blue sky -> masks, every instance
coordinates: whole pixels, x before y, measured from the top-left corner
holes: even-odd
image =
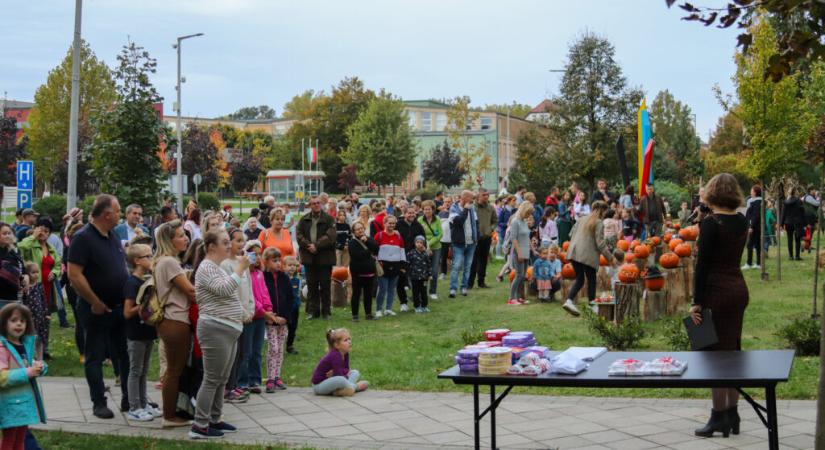
[[[711,89],[716,84],[730,93],[736,30],[720,30],[682,21],[680,9],[667,10],[663,0],[508,0],[308,0],[294,1],[272,0],[84,0],[83,35],[99,58],[112,65],[120,48],[129,38],[146,48],[158,61],[158,72],[152,80],[166,100],[166,114],[171,114],[176,72],[175,36],[203,32],[206,36],[185,41],[183,48],[183,114],[209,117],[225,114],[247,105],[270,104],[279,114],[285,101],[306,89],[327,90],[345,76],[358,76],[372,89],[384,88],[405,99],[441,98],[469,94],[474,104],[518,102],[534,105],[557,92],[560,75],[547,70],[563,68],[569,44],[587,30],[608,38],[616,48],[616,56],[630,84],[644,88],[650,102],[659,90],[668,89],[697,113],[698,129],[704,140],[723,112]],[[71,45],[75,2],[67,0],[22,1],[3,8],[4,42],[0,49],[0,93],[17,100],[32,100],[35,91]]]

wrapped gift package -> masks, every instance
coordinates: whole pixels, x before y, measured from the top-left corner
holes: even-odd
[[[510,333],[510,330],[502,328],[503,329],[496,329],[488,330],[484,332],[485,338],[488,341],[501,341],[503,337]]]
[[[687,362],[675,360],[673,357],[661,357],[663,358],[658,358],[645,364],[643,368],[644,375],[659,376],[678,376],[683,374],[687,368]]]
[[[638,360],[631,358],[627,359],[615,360],[608,368],[608,375],[613,376],[640,376],[644,375],[643,369],[645,365],[645,361]]]

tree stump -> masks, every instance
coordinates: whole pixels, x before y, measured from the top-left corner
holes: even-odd
[[[331,280],[332,286],[331,298],[333,307],[343,307],[347,306],[349,302],[347,286],[349,283],[348,281],[342,282]]]
[[[680,304],[690,303],[685,276],[685,272],[683,266],[671,269],[665,269],[666,277],[666,289],[669,293],[667,301],[667,314],[670,315],[675,314],[679,309]]]
[[[597,315],[611,322],[615,321],[615,317],[616,303],[596,303],[597,309]]]
[[[602,292],[612,292],[612,280],[607,267],[601,266],[597,273],[597,295]]]
[[[640,297],[642,292],[641,285],[637,283],[625,284],[627,283],[619,283],[615,285],[616,310],[615,315],[616,323],[622,323],[627,317],[639,316],[639,309]]]
[[[657,264],[660,258],[664,252],[665,244],[661,244],[659,245],[654,247],[654,251],[652,253],[653,260],[653,264]]]
[[[650,258],[635,258],[633,261],[636,265],[639,270],[640,273],[644,272],[644,271],[648,266],[648,259]]]
[[[688,298],[692,298],[694,294],[693,290],[694,290],[693,284],[694,278],[694,269],[695,261],[693,256],[684,258],[680,258],[680,265],[683,269],[685,273],[686,290]]]
[[[668,310],[669,302],[668,303],[669,294],[667,290],[655,291],[651,291],[646,289],[643,294],[644,298],[644,321],[654,321],[668,314]]]

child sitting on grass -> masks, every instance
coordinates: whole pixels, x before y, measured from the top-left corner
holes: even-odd
[[[139,291],[145,280],[145,276],[151,272],[152,264],[152,251],[150,246],[143,244],[130,244],[126,249],[127,262],[132,271],[123,289],[124,305],[123,313],[125,320],[125,330],[130,367],[122,370],[128,370],[128,378],[127,387],[129,407],[128,418],[131,420],[145,422],[162,416],[162,412],[151,405],[147,395],[147,374],[151,359],[152,348],[157,337],[155,328],[143,323],[139,315],[139,307],[137,298]]]
[[[315,395],[351,396],[368,388],[368,381],[359,381],[360,373],[356,370],[350,370],[349,361],[349,356],[352,346],[351,336],[347,329],[341,328],[327,331],[326,335],[329,351],[319,362],[314,370],[311,381]]]

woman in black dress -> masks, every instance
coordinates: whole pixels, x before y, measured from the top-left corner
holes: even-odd
[[[709,351],[741,351],[741,337],[744,312],[749,300],[748,288],[741,271],[740,264],[747,237],[748,224],[746,218],[735,210],[742,205],[743,197],[735,177],[724,172],[712,178],[705,187],[703,202],[713,211],[701,221],[698,242],[698,255],[695,269],[694,290],[694,301],[690,311],[693,321],[697,324],[701,323],[703,309],[711,309],[715,329],[719,342],[713,346],[703,349]],[[709,422],[702,428],[695,430],[696,436],[711,437],[715,431],[722,432],[726,438],[731,431],[738,435],[740,419],[737,410],[738,392],[732,388],[712,388],[713,407]]]

